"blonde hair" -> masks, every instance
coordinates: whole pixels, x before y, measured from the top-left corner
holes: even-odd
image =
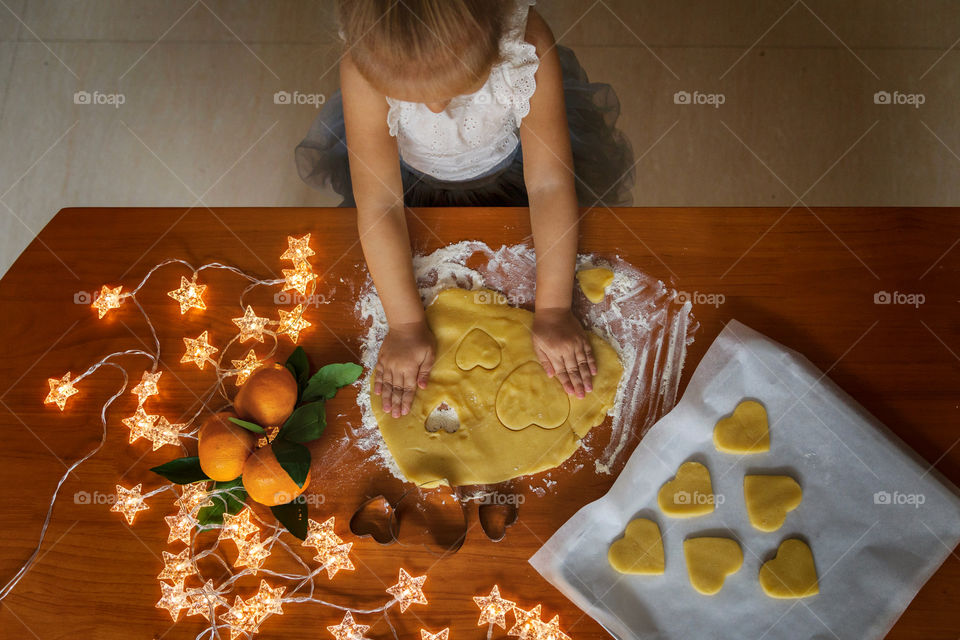
[[[499,43],[505,27],[508,0],[339,0],[340,25],[351,59],[365,79],[381,92],[396,98],[397,91],[417,96],[419,101],[453,97],[477,88],[500,58]]]

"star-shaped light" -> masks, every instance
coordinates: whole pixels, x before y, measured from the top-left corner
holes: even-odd
[[[549,623],[540,623],[537,635],[537,640],[571,640],[570,637],[561,630],[559,624],[559,616],[555,615],[553,619],[551,619]]]
[[[258,630],[259,622],[257,612],[249,603],[245,601],[238,594],[235,598],[233,606],[221,616],[221,621],[230,627],[231,633],[231,640],[235,640],[245,634],[249,635],[254,633]]]
[[[202,370],[212,354],[220,350],[209,344],[208,339],[208,331],[204,331],[195,339],[183,338],[186,347],[186,351],[179,362],[184,363],[193,362]]]
[[[255,339],[259,342],[264,342],[263,331],[269,321],[269,318],[258,317],[251,306],[247,305],[243,317],[233,318],[232,322],[240,328],[240,332],[239,339],[241,343],[251,339]]]
[[[308,533],[301,545],[308,547],[313,547],[319,550],[343,544],[343,540],[335,534],[334,530],[335,518],[330,516],[325,522],[319,523],[312,519],[308,519]]]
[[[184,423],[173,424],[168,421],[166,417],[160,416],[153,428],[146,436],[152,441],[154,451],[165,445],[174,445],[179,444],[180,433],[187,425]]]
[[[282,595],[285,591],[287,587],[281,586],[272,589],[265,580],[261,580],[257,594],[251,598],[262,611],[265,618],[268,615],[282,615]]]
[[[187,513],[194,514],[202,508],[214,504],[207,490],[207,482],[196,482],[182,486],[183,490],[181,496],[174,502],[180,507],[180,511]]]
[[[225,513],[223,517],[223,526],[219,535],[218,541],[231,540],[237,541],[238,545],[247,539],[251,535],[259,532],[258,526],[250,521],[250,516],[251,512],[249,508],[243,508],[239,514],[233,515]]]
[[[422,590],[422,586],[425,581],[427,576],[412,577],[402,567],[399,572],[398,583],[386,589],[387,593],[394,596],[395,601],[399,604],[401,612],[405,612],[412,604],[427,604],[428,602]]]
[[[431,633],[426,630],[421,628],[421,640],[448,640],[449,634],[449,628],[445,628],[440,631],[436,633]]]
[[[332,626],[328,626],[327,629],[333,636],[337,640],[368,640],[364,634],[369,630],[370,626],[357,624],[354,620],[351,612],[347,611],[339,625]]]
[[[242,385],[256,369],[260,368],[263,364],[258,358],[253,349],[250,349],[243,359],[237,360],[231,360],[233,366],[237,373],[235,383],[238,387]]]
[[[195,273],[189,282],[184,276],[181,276],[181,285],[178,289],[168,292],[168,296],[176,300],[180,306],[180,311],[183,316],[190,308],[207,309],[202,297],[207,287],[206,285],[201,285],[197,283],[197,276]]]
[[[288,249],[281,255],[281,259],[290,260],[296,264],[304,261],[311,256],[316,254],[309,246],[310,235],[309,233],[301,238],[295,238],[292,236],[288,236]]]
[[[126,489],[120,485],[116,485],[117,493],[115,502],[111,508],[111,512],[119,512],[123,514],[129,524],[133,524],[136,514],[140,511],[146,510],[149,508],[145,503],[145,499],[141,496],[142,482],[131,489]]]
[[[332,579],[340,570],[354,570],[355,568],[352,562],[349,558],[349,551],[351,550],[353,543],[348,543],[321,549],[314,559],[321,564],[327,573],[328,579]]]
[[[287,335],[293,343],[298,342],[299,336],[301,331],[313,325],[303,318],[303,304],[298,304],[292,311],[278,310],[280,318],[278,332],[280,334]]]
[[[529,611],[525,611],[515,606],[513,610],[516,618],[516,622],[512,628],[506,632],[508,636],[517,636],[521,640],[536,640],[541,625],[543,624],[540,619],[541,611],[541,605],[538,605]]]
[[[138,402],[141,406],[148,397],[159,394],[157,383],[163,372],[157,371],[153,373],[144,370],[141,380],[130,392],[138,396]]]
[[[247,540],[240,540],[236,541],[238,549],[238,556],[234,563],[234,567],[247,567],[253,575],[256,575],[263,563],[271,552],[258,536]]]
[[[193,562],[189,548],[182,550],[179,554],[175,554],[165,551],[162,552],[164,564],[164,568],[158,576],[158,580],[169,580],[175,583],[182,582],[188,577],[198,572]]]
[[[200,587],[191,589],[187,591],[188,601],[187,616],[201,615],[208,621],[210,618],[211,609],[215,610],[221,607],[228,607],[228,601],[219,595],[213,585],[213,580],[208,580]]]
[[[245,601],[240,596],[236,596],[234,605],[220,619],[231,627],[231,638],[235,638],[243,633],[252,634],[258,630],[260,625],[269,615],[282,615],[282,595],[286,587],[271,588],[267,582],[262,580],[257,594],[252,596]]]
[[[103,285],[97,297],[94,301],[91,306],[98,310],[98,318],[103,318],[109,310],[118,308],[122,305],[121,291],[122,287],[111,288]]]
[[[281,271],[285,279],[285,285],[282,290],[296,290],[302,295],[306,295],[307,288],[317,277],[308,263],[305,262],[296,264],[294,269],[290,270],[285,269]]]
[[[123,419],[122,423],[130,429],[129,440],[130,444],[141,438],[147,438],[152,440],[152,433],[159,416],[147,414],[143,407],[138,407],[134,415]]]
[[[189,545],[192,532],[198,523],[196,518],[193,514],[182,511],[175,515],[167,516],[164,519],[170,529],[167,542],[170,543],[176,540],[180,540]]]
[[[512,609],[515,603],[511,601],[503,599],[500,594],[498,585],[494,585],[489,595],[484,597],[478,596],[473,598],[475,602],[480,609],[480,614],[478,625],[482,626],[485,622],[491,625],[495,624],[505,629],[506,627],[506,613]]]
[[[184,586],[183,581],[179,581],[175,585],[171,585],[161,582],[162,594],[162,598],[157,602],[156,607],[167,609],[175,623],[178,620],[180,611],[189,606],[187,594],[184,590]]]
[[[48,378],[49,392],[44,401],[45,404],[56,403],[61,411],[63,411],[66,403],[69,398],[78,392],[71,381],[71,373],[67,372],[61,379],[52,378]]]

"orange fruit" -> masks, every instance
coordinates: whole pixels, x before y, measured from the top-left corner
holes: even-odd
[[[254,371],[240,388],[233,402],[234,408],[241,418],[262,426],[283,424],[293,411],[298,398],[298,386],[293,374],[284,366],[274,362]]]
[[[242,473],[244,464],[256,447],[256,436],[251,432],[228,421],[229,417],[237,417],[234,412],[224,411],[215,414],[206,419],[198,433],[198,453],[200,465],[206,475],[216,481],[227,481],[235,479]]]
[[[272,445],[261,448],[248,457],[243,467],[242,483],[249,496],[255,501],[267,506],[274,506],[287,503],[297,497],[305,491],[310,482],[310,475],[309,470],[302,488],[298,487],[296,483],[282,467],[276,457]]]

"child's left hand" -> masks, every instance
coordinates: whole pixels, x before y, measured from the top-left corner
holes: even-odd
[[[590,344],[582,327],[569,308],[547,308],[536,310],[533,323],[532,336],[534,349],[547,375],[551,377],[556,376],[568,394],[574,394],[579,398],[583,398],[586,392],[592,391],[592,376],[596,374],[597,368]]]

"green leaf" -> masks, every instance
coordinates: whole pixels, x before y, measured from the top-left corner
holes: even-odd
[[[293,535],[302,540],[306,538],[308,530],[308,509],[305,498],[301,495],[288,503],[271,507],[271,510],[279,522]]]
[[[237,418],[230,417],[229,421],[250,431],[259,434],[265,433],[265,430],[260,426],[254,423]]]
[[[305,352],[302,347],[297,346],[285,362],[285,366],[290,370],[297,382],[299,393],[302,394],[306,386],[309,375],[309,363]]]
[[[334,363],[320,368],[309,380],[303,393],[302,401],[310,401],[320,399],[328,400],[334,396],[339,388],[350,385],[357,380],[364,370],[360,365],[353,363]]]
[[[317,439],[323,432],[326,425],[325,420],[324,402],[316,401],[298,407],[286,421],[279,431],[277,437],[293,442],[304,443]]]
[[[203,471],[200,465],[198,456],[189,456],[172,460],[168,462],[150,469],[152,471],[172,482],[176,484],[188,484],[199,481],[210,479]]]
[[[299,488],[303,487],[310,467],[311,457],[309,449],[301,444],[284,440],[278,439],[272,444],[274,453],[281,466],[295,482]]]
[[[240,512],[245,505],[245,501],[247,494],[242,484],[242,477],[238,477],[233,480],[224,482],[214,482],[213,491],[222,490],[229,490],[223,494],[210,496],[213,504],[200,509],[197,516],[198,524],[202,527],[209,525],[222,525],[224,512],[234,515]]]

